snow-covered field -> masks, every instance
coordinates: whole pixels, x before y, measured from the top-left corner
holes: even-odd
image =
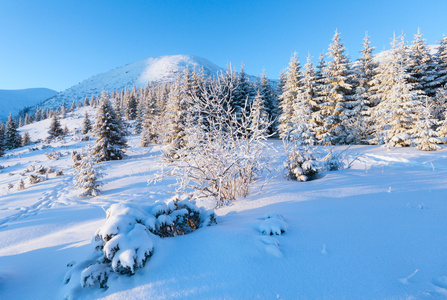
[[[71,268],[66,265],[81,262],[89,258],[94,250],[90,243],[97,229],[105,223],[106,211],[113,203],[149,204],[169,199],[174,188],[169,186],[174,180],[166,180],[150,186],[147,182],[160,168],[160,149],[157,145],[147,148],[139,147],[139,136],[129,136],[129,147],[125,160],[101,163],[105,175],[100,197],[81,198],[77,189],[73,188],[73,172],[70,152],[88,145],[87,141],[74,141],[71,136],[42,150],[41,143],[17,149],[0,158],[0,165],[4,166],[0,174],[0,299],[61,299],[66,298],[103,299],[447,299],[447,149],[436,152],[423,152],[410,148],[396,148],[389,150],[379,146],[353,146],[347,150],[351,159],[356,159],[350,169],[322,173],[316,181],[295,182],[285,180],[281,166],[285,157],[281,142],[273,140],[270,156],[277,169],[265,175],[272,179],[266,183],[262,180],[255,184],[251,195],[216,210],[218,225],[198,229],[189,235],[154,239],[154,253],[143,269],[139,269],[134,276],[116,276],[109,279],[109,289],[73,288],[72,284],[64,285],[64,275]],[[25,169],[32,165],[56,168],[64,172],[63,176],[48,175],[48,180],[32,185],[25,180],[26,190],[18,191],[15,187]],[[22,133],[29,130],[32,139],[45,138],[50,119],[21,128]],[[81,127],[84,107],[73,116],[60,121],[71,130]],[[45,153],[61,151],[62,157],[58,160],[49,160]],[[213,209],[214,201],[201,200],[198,205]],[[282,229],[286,231],[279,235],[267,235],[263,233]],[[8,190],[9,182],[15,186]]]

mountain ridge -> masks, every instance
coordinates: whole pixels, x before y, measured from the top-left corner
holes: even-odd
[[[58,92],[54,90],[46,88],[29,88],[25,89],[18,89],[14,90],[0,89],[0,120],[5,121],[9,114],[15,115],[17,114],[26,107],[34,106],[43,101],[56,95]]]

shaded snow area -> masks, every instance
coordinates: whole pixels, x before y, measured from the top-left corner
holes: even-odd
[[[147,181],[161,169],[160,148],[157,144],[147,148],[139,147],[139,136],[129,136],[129,147],[125,160],[99,163],[104,174],[100,195],[92,198],[79,197],[80,190],[73,187],[74,174],[70,152],[87,146],[89,142],[77,140],[72,134],[62,140],[47,146],[36,144],[7,152],[0,160],[1,169],[0,178],[0,299],[354,299],[447,299],[447,149],[435,152],[424,152],[411,148],[395,148],[388,150],[379,146],[354,146],[345,151],[353,162],[350,169],[320,173],[317,179],[305,182],[288,181],[282,168],[285,156],[281,141],[272,140],[271,160],[276,168],[255,184],[250,195],[215,210],[217,225],[201,227],[185,235],[161,237],[147,230],[187,212],[168,213],[167,204],[159,209],[155,202],[166,203],[172,196],[174,178],[148,185]],[[121,251],[104,243],[104,256],[113,251],[123,267],[128,266],[130,271],[122,275],[118,271],[108,274],[107,289],[94,286],[95,277],[86,277],[83,286],[69,274],[87,269],[99,276],[115,266],[88,263],[97,257],[95,234],[103,236],[113,230],[119,232],[133,232],[123,244]],[[21,127],[22,132],[29,131],[33,140],[45,137],[49,124],[48,120]],[[92,108],[83,108],[60,122],[71,130],[81,127],[85,110]],[[63,172],[61,176],[47,172],[40,183],[30,184],[27,179],[30,174],[35,174],[41,167]],[[204,209],[213,209],[215,201],[202,199],[195,204]],[[124,208],[133,213],[140,222],[126,223]],[[25,183],[25,190],[15,188],[21,177]],[[61,152],[52,159],[44,153]],[[110,207],[109,218],[106,222],[106,212]]]
[[[199,71],[203,68],[204,75],[213,77],[222,69],[206,59],[194,56],[186,55],[171,55],[169,56],[152,57],[135,62],[91,77],[58,94],[40,105],[40,107],[53,109],[58,108],[64,103],[69,107],[73,101],[79,102],[83,102],[85,97],[91,98],[92,95],[99,96],[102,91],[120,91],[126,88],[131,91],[133,87],[146,87],[149,82],[171,81],[186,68]]]

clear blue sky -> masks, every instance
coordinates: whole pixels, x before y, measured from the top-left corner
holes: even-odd
[[[36,87],[46,87],[61,91],[93,75],[148,57],[175,54],[190,54],[206,58],[224,68],[229,62],[238,67],[244,62],[247,73],[257,75],[265,68],[270,78],[277,78],[280,71],[286,67],[292,53],[298,51],[302,65],[308,53],[317,58],[320,52],[327,50],[335,29],[339,30],[352,59],[357,58],[365,32],[369,32],[373,45],[377,47],[376,51],[388,48],[393,32],[406,34],[407,41],[412,39],[419,26],[428,42],[433,44],[447,33],[447,0],[405,1],[398,0],[352,1],[262,1],[223,0],[219,1],[167,0],[161,1],[68,0],[0,0],[0,89],[14,89]]]

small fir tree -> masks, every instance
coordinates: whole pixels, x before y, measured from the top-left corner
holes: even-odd
[[[102,176],[97,165],[98,159],[92,153],[91,148],[86,154],[82,155],[81,160],[77,162],[76,170],[77,174],[75,177],[75,186],[84,190],[79,196],[96,196],[100,194],[99,187],[103,184],[99,180]]]
[[[59,121],[57,114],[54,114],[51,121],[50,127],[48,131],[49,137],[48,135],[48,139],[51,139],[60,137],[64,135],[64,132]]]
[[[17,129],[17,125],[11,114],[10,114],[8,118],[8,120],[6,124],[5,134],[4,141],[5,139],[5,144],[7,149],[14,149],[20,147],[22,143],[22,140],[20,135]]]
[[[436,151],[442,148],[438,145],[442,143],[438,136],[438,132],[432,129],[437,122],[437,121],[433,116],[433,112],[434,108],[432,104],[427,96],[425,96],[425,101],[419,104],[418,110],[421,111],[420,119],[416,123],[414,129],[413,128],[414,143],[417,149],[425,151]]]
[[[25,146],[31,143],[31,141],[30,137],[29,132],[25,132],[23,135],[22,142],[22,146]]]
[[[86,134],[90,132],[92,128],[92,127],[91,123],[89,119],[88,113],[86,110],[84,118],[83,125],[81,132],[82,134]]]

